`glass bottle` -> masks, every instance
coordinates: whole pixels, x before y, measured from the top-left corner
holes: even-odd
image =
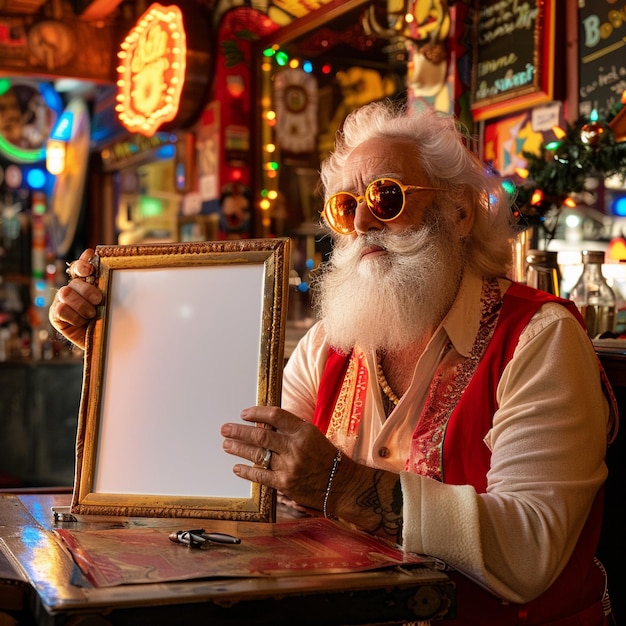
[[[527,264],[526,279],[526,284],[530,286],[547,292],[560,297],[561,275],[557,260],[557,252],[553,251],[535,250],[529,250],[526,259]]]
[[[586,323],[588,335],[593,338],[605,332],[615,332],[616,298],[614,293],[602,273],[602,266],[605,256],[603,251],[592,251],[584,250],[582,254],[583,270],[581,275],[572,290],[569,297],[575,303]]]

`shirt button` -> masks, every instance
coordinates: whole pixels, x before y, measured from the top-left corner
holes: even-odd
[[[387,458],[390,456],[390,452],[388,448],[386,447],[381,447],[378,451],[379,456],[382,458]]]

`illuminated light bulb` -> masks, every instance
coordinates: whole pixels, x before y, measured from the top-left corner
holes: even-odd
[[[272,110],[270,110],[266,112],[265,116],[267,120],[275,120],[276,116],[276,112]]]
[[[309,61],[305,61],[304,63],[303,61],[302,67],[303,71],[307,73],[311,73],[313,70],[313,66],[311,62]]]
[[[66,160],[66,143],[61,141],[53,140],[48,140],[46,147],[46,169],[53,175],[59,175],[65,170]]]
[[[556,150],[561,144],[563,142],[557,141],[553,141],[551,142],[550,142],[545,146],[547,150],[552,151]]]
[[[276,178],[278,173],[277,172],[272,170],[268,170],[266,173],[266,175],[268,179],[272,179]]]
[[[522,178],[528,178],[529,174],[529,172],[527,169],[521,168],[515,168],[515,172]]]
[[[409,24],[413,22],[414,21],[414,17],[412,13],[407,13],[404,18],[405,23]]]
[[[298,60],[297,59],[293,59],[289,61],[289,66],[291,69],[295,69],[299,67],[300,64]]]
[[[569,197],[567,197],[563,202],[564,205],[571,208],[575,208],[577,206],[576,202],[573,198]]]
[[[41,168],[33,168],[26,173],[26,181],[29,186],[33,189],[42,189],[46,182],[46,176],[44,172]]]
[[[543,192],[540,190],[536,190],[533,194],[531,198],[531,205],[535,205],[540,203],[542,201],[543,197]]]
[[[553,132],[557,138],[558,139],[564,139],[566,136],[566,131],[561,128],[557,126],[553,126],[552,129]]]
[[[269,210],[270,206],[270,204],[269,200],[265,199],[264,199],[260,201],[259,206],[261,209],[262,210]]]
[[[597,109],[593,109],[591,112],[590,117],[591,118],[589,118],[591,122],[597,122],[599,118]]]
[[[278,196],[278,192],[275,190],[272,190],[268,191],[267,197],[271,200],[275,200]]]
[[[515,186],[513,182],[509,180],[505,180],[501,183],[503,188],[508,194],[512,194],[515,190]]]
[[[269,153],[273,153],[276,149],[276,148],[275,144],[270,143],[265,146],[265,150]]]

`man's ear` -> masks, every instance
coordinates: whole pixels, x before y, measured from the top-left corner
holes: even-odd
[[[457,224],[459,228],[459,232],[464,236],[469,235],[473,226],[475,215],[475,207],[469,194],[465,194],[463,204],[457,207]]]

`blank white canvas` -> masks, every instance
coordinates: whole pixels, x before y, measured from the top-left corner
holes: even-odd
[[[252,484],[233,475],[232,466],[241,459],[223,452],[220,425],[228,421],[238,421],[241,409],[257,404],[258,377],[263,305],[263,264],[248,263],[198,267],[112,270],[103,382],[100,426],[93,492],[156,495],[250,498]]]

